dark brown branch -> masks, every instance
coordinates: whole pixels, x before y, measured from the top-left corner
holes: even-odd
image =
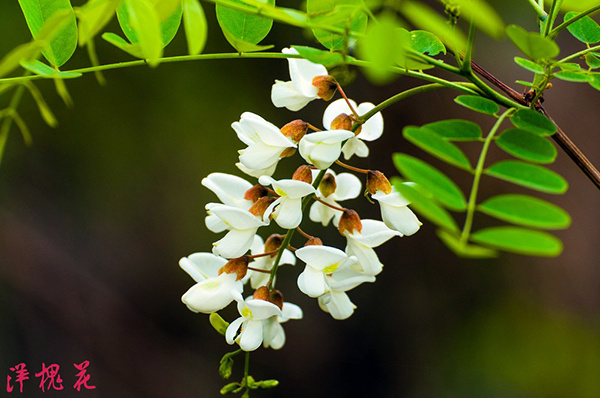
[[[514,100],[523,105],[528,106],[528,104],[523,95],[518,92],[495,77],[495,76],[488,72],[476,63],[473,60],[471,63],[472,69],[498,88],[505,93]]]

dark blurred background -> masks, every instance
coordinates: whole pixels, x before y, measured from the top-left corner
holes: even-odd
[[[34,145],[27,148],[16,130],[11,131],[0,173],[0,395],[7,394],[3,382],[11,367],[24,361],[31,373],[22,396],[40,396],[35,375],[43,364],[59,363],[66,389],[48,396],[76,396],[74,363],[90,360],[91,383],[98,389],[84,393],[91,397],[216,397],[223,383],[217,372],[220,356],[233,349],[208,324],[208,316],[190,313],[179,298],[194,282],[178,267],[178,259],[198,251],[208,251],[216,237],[204,228],[205,204],[216,199],[199,181],[216,170],[241,175],[234,166],[241,144],[230,126],[245,111],[253,111],[280,126],[299,116],[320,126],[325,103],[316,100],[298,114],[272,107],[269,90],[274,79],[288,80],[287,62],[280,60],[231,60],[166,64],[154,69],[142,67],[106,72],[107,86],[101,87],[91,74],[66,82],[76,105],[66,109],[49,81],[38,84],[60,121],[57,130],[44,125],[30,97],[25,97],[19,110],[33,131]],[[562,256],[552,259],[505,255],[490,261],[459,260],[436,239],[433,226],[425,224],[416,236],[393,240],[377,251],[386,267],[376,283],[361,286],[349,293],[358,310],[348,321],[335,321],[296,289],[296,277],[302,266],[282,269],[280,287],[288,300],[304,308],[304,320],[286,323],[287,343],[280,352],[260,349],[251,355],[251,374],[258,379],[275,378],[282,382],[277,389],[252,395],[267,397],[600,397],[600,192],[561,151],[554,168],[567,178],[571,187],[564,196],[540,195],[565,208],[573,217],[573,227],[556,233],[566,244]],[[400,103],[384,111],[385,136],[370,146],[373,156],[355,164],[395,174],[390,155],[398,150],[428,159],[454,177],[467,193],[470,186],[469,176],[438,163],[400,137],[403,126],[459,117],[475,120],[488,130],[493,121],[453,104],[454,91],[436,91]],[[557,82],[546,95],[546,108],[595,165],[600,165],[600,93],[585,84]],[[479,34],[475,59],[508,84],[532,77],[511,61],[517,52],[507,40],[498,43]],[[0,2],[0,55],[30,39],[16,0]],[[358,102],[378,102],[419,82],[403,76],[385,88],[371,85],[360,75],[345,91]],[[506,23],[520,23],[535,31],[534,15],[524,0],[494,2]],[[264,42],[280,48],[294,44],[312,44],[309,33],[276,23]],[[203,3],[211,28],[206,52],[231,51],[217,28],[213,5]],[[486,177],[480,197],[525,190]],[[130,58],[100,39],[96,45],[103,63]],[[362,199],[351,203],[365,218],[378,216],[378,207]],[[558,39],[564,55],[584,48],[565,33]],[[165,54],[185,54],[185,40],[181,30]],[[281,162],[276,176],[282,177],[298,166],[299,158]],[[85,52],[80,49],[65,69],[89,65]],[[496,222],[478,214],[476,228]],[[229,321],[238,315],[233,307],[222,313]],[[328,242],[342,243],[329,228]],[[232,380],[240,378],[241,357]],[[311,224],[306,230],[320,234],[322,230]],[[465,146],[472,159],[478,148]],[[115,20],[107,30],[120,33]],[[504,156],[494,151],[492,159]]]

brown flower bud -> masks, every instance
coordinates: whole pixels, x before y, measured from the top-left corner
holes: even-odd
[[[266,286],[261,286],[255,291],[253,295],[253,299],[258,299],[268,301],[270,301],[271,294]]]
[[[346,209],[343,213],[340,219],[338,227],[339,232],[343,235],[346,231],[350,234],[354,233],[355,229],[360,233],[362,229],[362,224],[359,216],[357,212],[351,209]]]
[[[302,181],[307,183],[310,184],[312,183],[312,172],[309,166],[305,165],[302,165],[295,171],[292,177],[293,180]]]
[[[318,91],[317,95],[323,100],[328,101],[332,98],[335,93],[337,89],[337,83],[334,77],[329,75],[318,76],[314,77],[312,81],[312,85],[316,87]]]
[[[282,293],[278,290],[275,290],[271,292],[269,301],[276,305],[281,309],[283,309],[284,298]]]
[[[227,273],[231,274],[232,272],[237,274],[236,280],[241,280],[246,275],[249,263],[249,259],[246,255],[241,257],[232,259],[227,262],[223,267],[219,269],[218,274]]]
[[[391,185],[389,181],[384,174],[379,171],[375,170],[369,170],[367,174],[367,180],[366,187],[367,191],[371,194],[375,194],[377,191],[381,191],[387,194],[391,193],[392,189]]]
[[[339,115],[331,122],[331,124],[330,129],[335,130],[346,130],[351,131],[352,129],[353,121],[350,116],[344,113],[343,113]]]
[[[258,200],[250,207],[249,212],[257,217],[262,218],[264,214],[264,213],[267,209],[276,199],[271,197],[265,196],[263,196]]]
[[[319,189],[321,193],[324,197],[328,197],[335,192],[337,186],[335,178],[332,173],[327,173],[323,178],[320,184],[319,185]]]
[[[250,200],[255,203],[257,201],[262,197],[267,196],[268,191],[267,190],[264,186],[260,184],[256,184],[245,192],[244,197],[244,199],[249,200]]]
[[[297,119],[288,123],[284,126],[280,130],[284,136],[291,138],[294,142],[298,143],[306,133],[308,130],[308,123],[305,122],[299,119]]]
[[[322,240],[316,237],[312,237],[306,242],[304,246],[317,245],[321,245],[322,247],[323,243]]]
[[[265,253],[269,253],[278,250],[283,242],[283,241],[285,237],[284,235],[276,234],[271,234],[267,239],[264,246]],[[275,253],[271,255],[271,257],[275,257],[277,253]]]
[[[297,149],[292,147],[288,147],[280,154],[280,158],[285,158],[293,156],[296,153]]]

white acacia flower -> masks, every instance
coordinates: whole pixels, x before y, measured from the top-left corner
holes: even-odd
[[[413,212],[408,207],[409,201],[405,198],[392,186],[392,191],[388,194],[386,194],[382,191],[379,190],[374,194],[370,196],[379,202],[382,216],[382,219],[386,226],[399,232],[404,235],[411,235],[417,232],[422,224]]]
[[[269,207],[265,212],[265,219],[271,214],[279,226],[285,229],[294,229],[301,223],[302,217],[302,198],[315,192],[314,188],[311,184],[301,181],[289,179],[275,180],[268,176],[260,176],[259,183],[263,185],[272,185],[273,189],[279,196]]]
[[[244,198],[245,192],[252,187],[252,184],[240,177],[233,175],[222,173],[212,173],[204,178],[201,183],[206,187],[216,194],[223,204],[239,208],[243,210],[247,210],[252,206],[253,202]],[[216,215],[207,215],[205,222],[209,229],[214,232],[221,232],[227,229],[227,225],[220,220]]]
[[[269,278],[269,274],[255,271],[249,269],[246,276],[241,282],[245,283],[249,280],[252,288],[257,289],[261,286],[266,286]],[[252,263],[249,263],[250,267],[265,270],[271,270],[274,264],[275,258],[274,256],[262,256],[254,259]],[[250,250],[252,255],[260,254],[266,252],[264,240],[259,235],[255,235],[253,243]],[[295,266],[296,258],[290,250],[284,249],[279,265],[288,264]]]
[[[318,304],[322,310],[331,314],[334,319],[339,320],[346,319],[352,315],[356,307],[351,301],[346,292],[365,282],[374,282],[376,277],[359,273],[348,268],[339,272],[333,274],[328,280],[329,291],[318,298]]]
[[[342,151],[346,160],[350,159],[354,155],[365,158],[369,155],[369,147],[362,141],[373,141],[377,139],[382,135],[384,126],[382,114],[379,112],[374,115],[361,126],[358,134],[347,141],[343,146]],[[331,103],[326,109],[323,116],[323,124],[326,129],[332,128],[331,125],[335,118],[342,114],[351,115],[352,112],[345,100],[342,98]],[[372,110],[376,106],[368,101],[357,106],[355,101],[349,99],[349,101],[360,117]]]
[[[195,253],[187,257],[182,258],[179,263],[180,267],[192,277],[197,283],[188,290],[182,297],[182,301],[191,311],[195,312],[210,313],[218,311],[230,304],[235,299],[241,299],[241,293],[243,289],[243,285],[241,281],[237,280],[237,274],[233,273],[223,273],[218,276],[218,270],[227,263],[227,260],[209,253]]]
[[[359,231],[355,229],[352,234],[345,232],[344,234],[347,239],[346,253],[357,257],[358,261],[351,267],[355,270],[364,274],[373,276],[379,274],[382,270],[383,265],[379,260],[374,248],[381,245],[390,239],[395,236],[402,236],[401,233],[389,228],[382,222],[377,220],[366,219],[361,221],[363,230]]]
[[[348,267],[356,262],[357,258],[353,256],[349,257],[346,253],[336,248],[318,245],[310,245],[297,250],[294,254],[306,264],[305,270],[299,275],[297,283],[301,291],[311,297],[315,298],[323,295],[329,290],[327,279],[331,275]]]
[[[283,302],[282,313],[280,316],[273,316],[267,319],[263,324],[263,346],[266,348],[281,349],[285,343],[286,338],[284,330],[281,324],[286,322],[291,319],[302,319],[303,315],[302,309],[293,303]]]
[[[318,98],[318,89],[312,83],[315,77],[329,74],[323,65],[313,63],[304,59],[300,59],[288,58],[290,76],[291,81],[282,81],[276,80],[271,92],[271,98],[274,105],[279,108],[284,107],[292,111],[297,111],[301,109],[314,99]],[[291,48],[284,48],[281,53],[299,55],[298,50]]]
[[[300,155],[309,163],[322,170],[330,167],[339,157],[341,153],[342,142],[355,136],[353,132],[345,130],[329,130],[306,134],[301,140],[299,146]]]
[[[264,222],[249,212],[235,207],[214,203],[210,203],[205,206],[209,215],[214,215],[218,220],[224,224],[229,232],[221,239],[213,244],[213,253],[225,258],[236,258],[245,254],[251,246],[258,228],[262,226],[268,225],[268,223]],[[215,229],[211,229],[212,225],[207,224],[207,227],[214,232],[221,232],[224,230]]]
[[[243,351],[251,351],[255,350],[263,343],[264,335],[264,325],[272,316],[281,316],[282,312],[278,306],[270,302],[265,300],[249,298],[245,301],[240,299],[238,302],[238,311],[241,316],[232,322],[227,329],[225,336],[228,344],[238,343]],[[241,332],[238,332],[241,327]]]
[[[271,175],[273,173],[282,153],[288,148],[296,148],[297,146],[291,139],[283,135],[279,128],[255,114],[250,112],[246,112],[242,114],[239,122],[235,122],[231,125],[240,140],[248,146],[247,148],[239,151],[240,155],[239,159],[240,163],[238,166],[242,171],[253,176],[267,175]]]
[[[356,198],[360,195],[362,186],[360,179],[351,173],[341,173],[337,175],[331,170],[327,170],[327,174],[333,175],[335,182],[335,191],[328,196],[324,196],[322,192],[318,189],[316,191],[317,196],[322,200],[334,206],[340,207],[338,202]],[[314,222],[319,222],[326,227],[333,218],[333,224],[337,226],[341,216],[341,212],[323,204],[316,200],[311,206],[309,213],[310,220]],[[319,172],[313,169],[313,180]]]

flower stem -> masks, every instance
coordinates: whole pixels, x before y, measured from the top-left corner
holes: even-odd
[[[531,5],[535,11],[538,15],[541,21],[543,21],[547,18],[547,14],[544,10],[542,6],[541,6],[534,0],[528,0]]]
[[[250,270],[263,273],[269,273],[270,275],[271,270],[260,269],[258,268],[248,266],[247,269]]]
[[[247,255],[246,257],[250,258],[248,259],[253,259],[263,257],[272,255],[277,253],[278,251],[279,250],[274,250],[274,251],[262,253],[254,255]]]
[[[590,52],[600,50],[600,45],[595,45],[597,46],[590,47],[586,49],[570,55],[556,62],[554,65],[555,66],[569,61],[580,57]]]
[[[350,101],[346,95],[343,89],[340,84],[336,82],[337,87],[340,93],[344,99],[347,104],[349,108],[353,114],[357,119],[360,118],[360,117],[357,112],[352,105]]]
[[[339,211],[344,212],[348,209],[345,208],[342,208],[331,204],[321,199],[315,195],[313,195],[313,199],[321,203],[326,206]]]
[[[250,353],[248,350],[245,355],[245,359],[244,374],[243,385],[247,388],[245,389],[249,389],[248,384],[249,369]]]
[[[564,22],[550,31],[549,37],[552,38],[556,37],[560,31],[584,17],[595,13],[600,11],[600,5],[598,5],[580,13],[569,20]]]
[[[303,236],[307,239],[312,239],[315,237],[311,235],[310,235],[304,231],[299,227],[297,227],[296,230]]]
[[[322,130],[316,127],[309,123],[306,123],[308,127],[312,130],[316,132],[322,131]]]
[[[364,174],[366,174],[370,171],[369,170],[358,168],[344,163],[338,159],[338,160],[335,161],[335,163],[342,167],[352,171]]]

